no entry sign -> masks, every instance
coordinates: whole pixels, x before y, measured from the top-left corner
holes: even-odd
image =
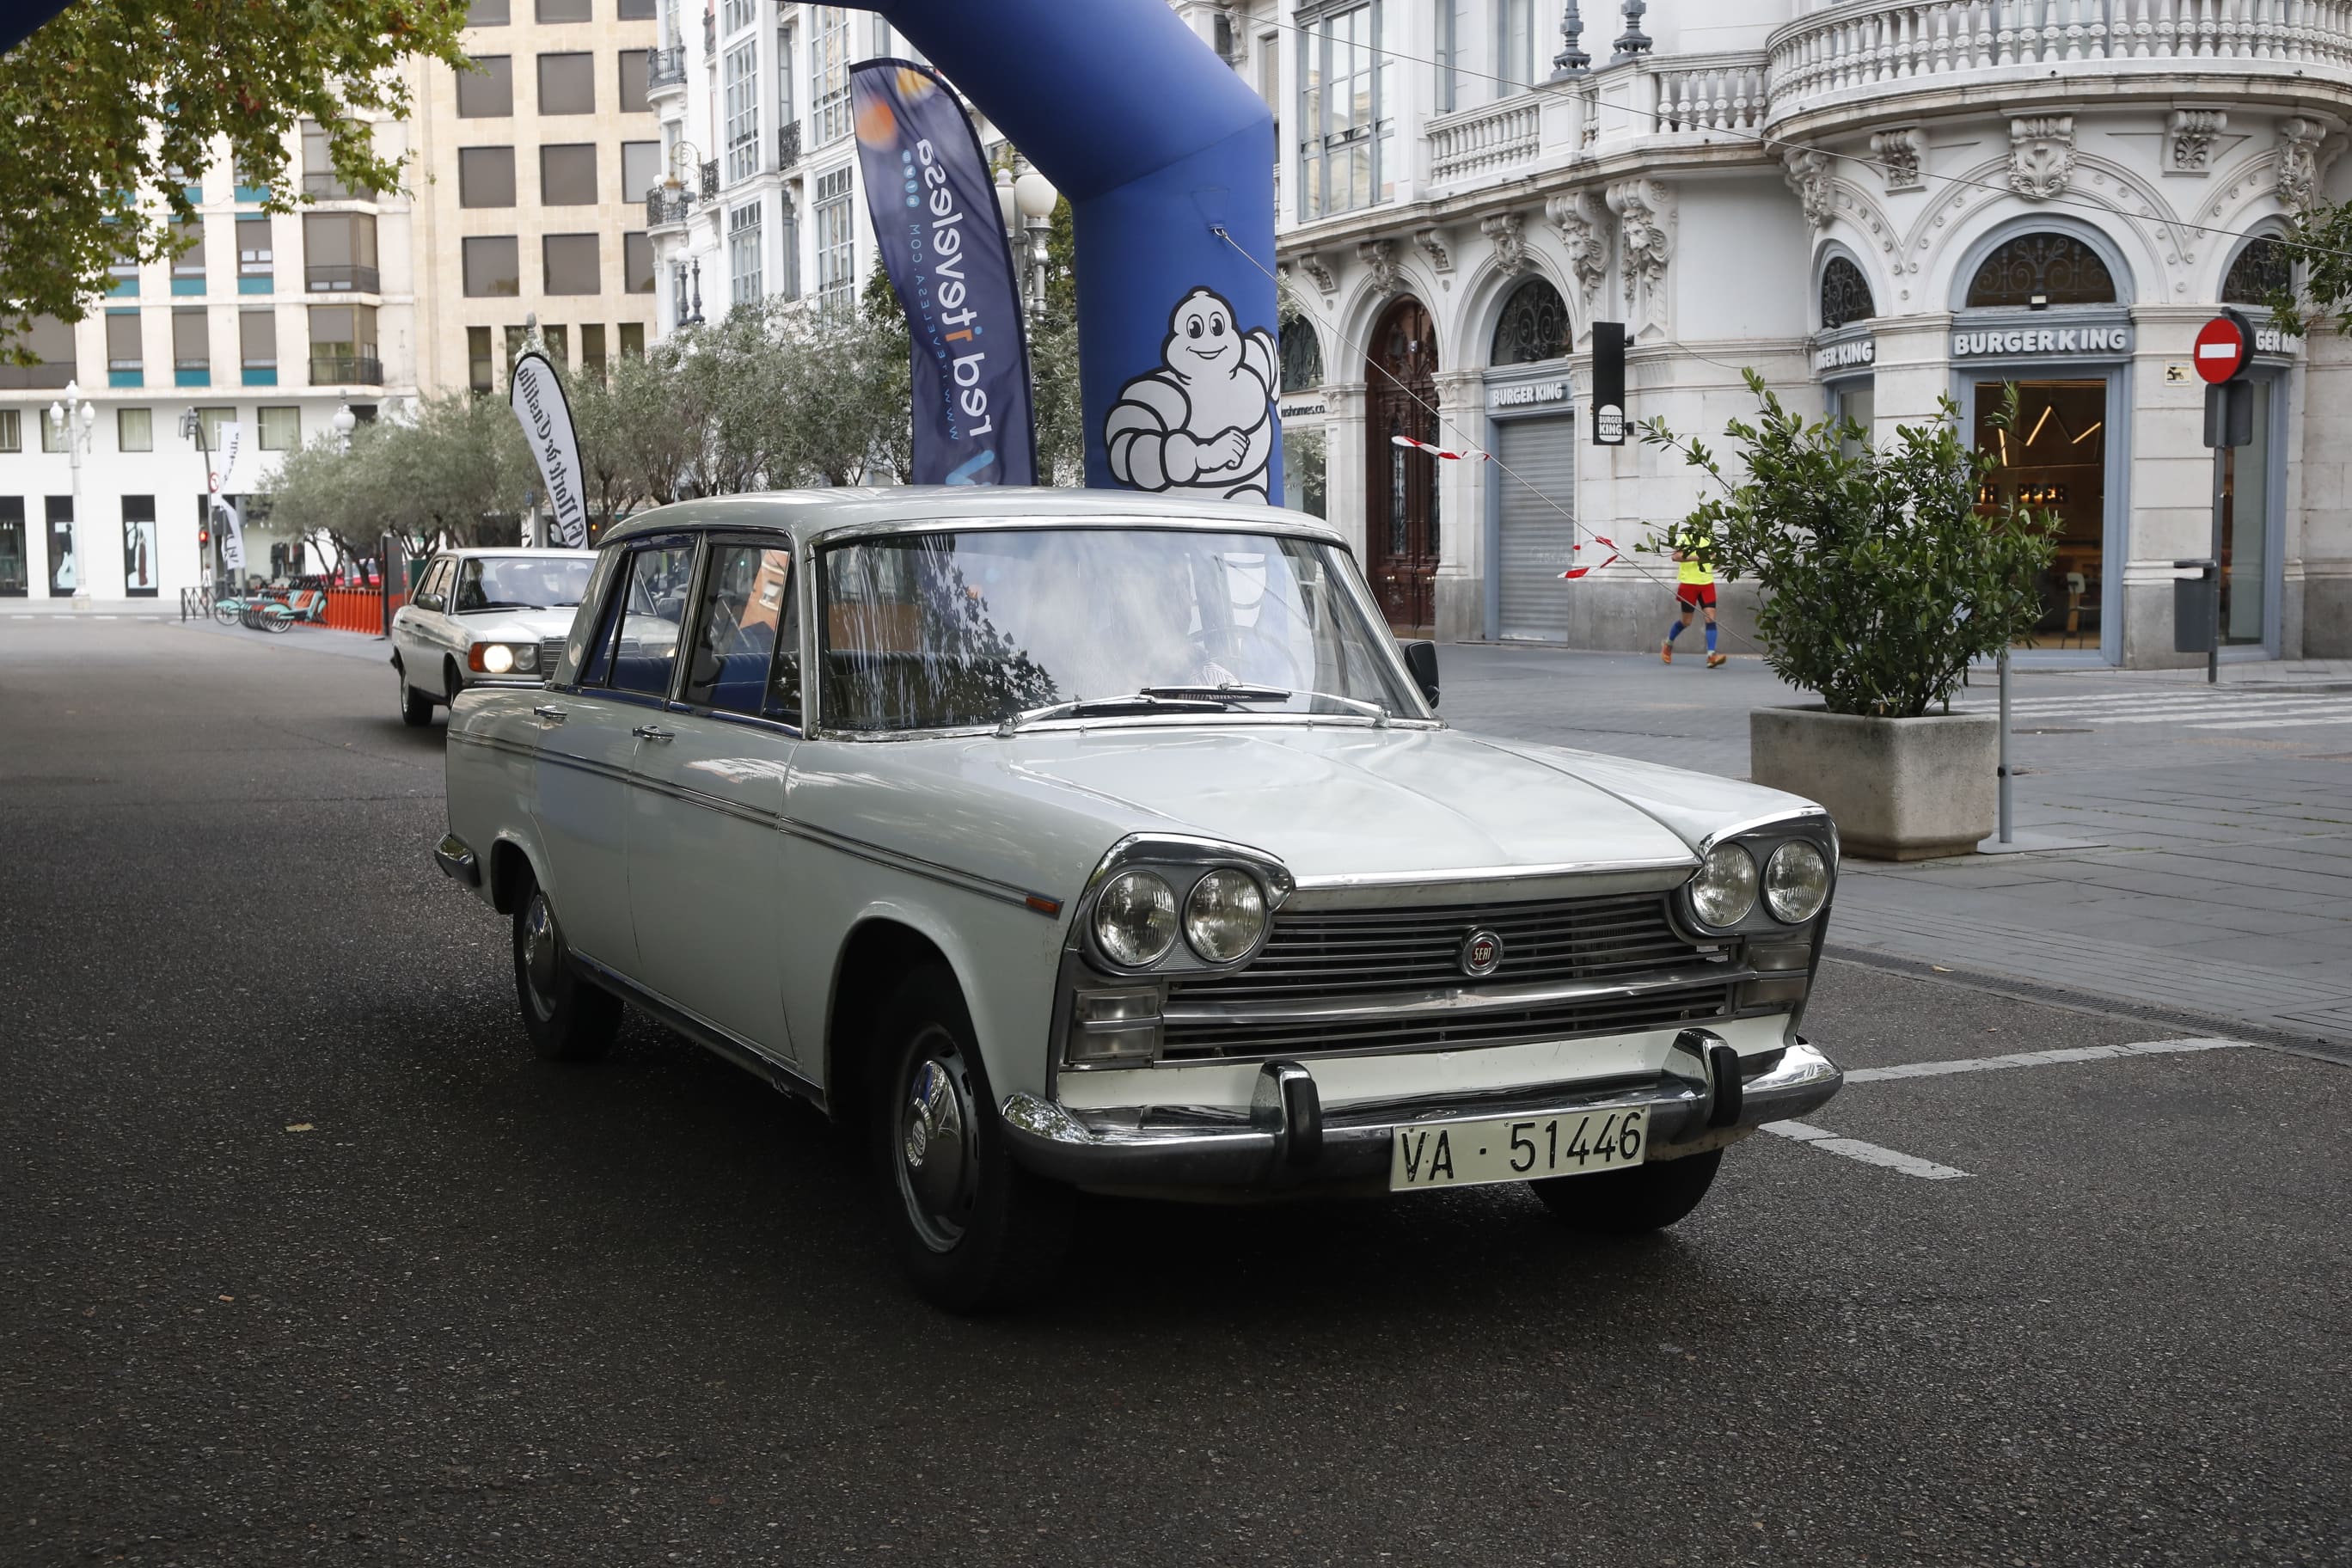
[[[2216,385],[2233,381],[2244,372],[2253,351],[2253,333],[2244,316],[2234,310],[2227,310],[2200,328],[2194,341],[2194,363],[2201,380]]]

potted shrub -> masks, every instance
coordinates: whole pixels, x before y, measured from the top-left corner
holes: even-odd
[[[1994,457],[1962,441],[1957,405],[1945,398],[1935,421],[1901,427],[1881,447],[1853,421],[1809,420],[1785,407],[1751,369],[1745,379],[1761,405],[1759,420],[1727,426],[1743,475],[1735,479],[1710,449],[1651,421],[1643,441],[1678,451],[1718,487],[1685,522],[1712,531],[1717,569],[1754,581],[1761,594],[1756,622],[1768,663],[1788,684],[1820,694],[1822,702],[1751,712],[1751,773],[1756,782],[1817,800],[1832,812],[1846,851],[1871,858],[1910,859],[1969,852],[1995,828],[1998,738],[1992,715],[1950,713],[1949,697],[1973,660],[1996,656],[2041,618],[2040,578],[2052,558],[2058,519],[1993,494]],[[2014,388],[1999,419],[2014,418]]]

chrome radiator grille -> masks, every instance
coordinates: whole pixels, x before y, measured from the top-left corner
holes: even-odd
[[[564,653],[566,638],[559,636],[541,639],[540,646],[540,664],[538,673],[544,679],[553,679]]]
[[[1728,953],[1703,952],[1675,931],[1663,894],[1646,893],[1589,899],[1393,910],[1303,910],[1278,915],[1261,955],[1238,973],[1175,984],[1168,996],[1162,1060],[1363,1050],[1442,1049],[1580,1034],[1653,1028],[1723,1016],[1733,1007],[1734,966]],[[1502,941],[1502,958],[1494,974],[1474,979],[1462,969],[1463,945],[1475,931],[1490,931]]]

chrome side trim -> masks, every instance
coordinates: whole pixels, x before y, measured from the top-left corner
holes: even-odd
[[[1694,965],[1645,973],[1641,979],[1521,984],[1479,988],[1455,987],[1362,994],[1343,1001],[1279,1000],[1248,1003],[1174,1005],[1162,1008],[1162,1021],[1166,1026],[1342,1022],[1358,1019],[1440,1018],[1463,1014],[1511,1010],[1554,1004],[1634,997],[1657,992],[1727,985],[1755,977],[1753,970],[1727,965]]]
[[[1325,875],[1299,878],[1297,888],[1302,893],[1407,888],[1422,893],[1433,887],[1455,883],[1490,884],[1560,878],[1586,879],[1616,874],[1629,875],[1691,871],[1701,862],[1692,856],[1652,859],[1475,867],[1409,872]]]
[[[633,1005],[719,1057],[757,1076],[767,1079],[774,1088],[803,1096],[822,1109],[827,1106],[824,1088],[782,1058],[588,955],[573,951],[572,961],[586,979]]]

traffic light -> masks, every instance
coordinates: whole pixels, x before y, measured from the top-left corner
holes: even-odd
[[[209,527],[200,523],[198,542],[201,549],[209,547],[210,541]]]

